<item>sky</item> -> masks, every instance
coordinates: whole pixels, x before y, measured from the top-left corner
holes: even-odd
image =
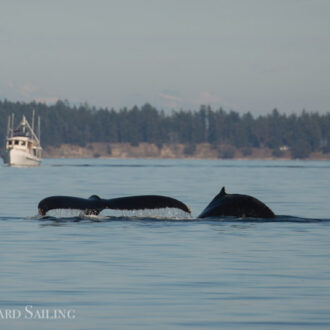
[[[55,103],[58,99],[67,100],[72,104],[88,103],[92,106],[118,109],[124,107],[140,106],[148,102],[159,109],[170,110],[198,110],[201,105],[209,105],[216,109],[220,107],[242,113],[250,112],[256,115],[269,113],[275,108],[284,113],[307,111],[330,112],[330,1],[326,0],[198,0],[118,0],[63,0],[0,0],[0,98],[14,101]]]

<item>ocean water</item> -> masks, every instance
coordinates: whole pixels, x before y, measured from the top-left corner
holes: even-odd
[[[155,160],[108,160],[104,159],[80,160],[48,159],[38,168],[22,168],[0,167],[0,329],[7,329],[229,329],[330,329],[330,163],[321,161]],[[67,195],[87,197],[93,194],[106,198],[145,194],[169,195],[189,205],[192,211],[192,217],[174,210],[160,210],[141,212],[123,212],[106,210],[98,216],[84,216],[75,211],[53,211],[51,218],[41,219],[36,215],[39,200],[52,195]],[[266,203],[279,217],[272,221],[240,219],[199,220],[195,219],[223,185],[229,193],[251,194]]]

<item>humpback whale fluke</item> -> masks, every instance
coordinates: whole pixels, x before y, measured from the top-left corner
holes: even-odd
[[[109,199],[103,199],[96,195],[92,195],[88,199],[68,196],[54,196],[48,197],[40,201],[38,205],[38,210],[40,215],[44,215],[49,211],[55,209],[78,209],[83,211],[87,214],[98,214],[105,209],[128,210],[154,209],[165,208],[177,208],[189,213],[191,213],[189,207],[180,201],[170,197],[157,195],[144,195],[124,197]]]
[[[198,218],[214,217],[225,216],[244,217],[263,218],[273,218],[276,216],[271,209],[267,207],[264,203],[253,197],[248,195],[234,194],[227,194],[224,186],[220,191],[203,211]]]

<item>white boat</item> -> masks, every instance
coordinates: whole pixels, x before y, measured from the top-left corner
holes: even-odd
[[[32,128],[30,125],[25,116],[23,115],[22,119],[19,125],[14,130],[14,114],[10,115],[8,119],[8,124],[5,150],[2,156],[4,160],[4,163],[10,166],[39,166],[41,162],[41,157],[42,149],[40,143],[40,116],[38,119],[38,136],[34,131],[34,113],[33,111]]]

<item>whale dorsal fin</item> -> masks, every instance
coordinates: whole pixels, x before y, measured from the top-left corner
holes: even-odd
[[[94,200],[101,200],[101,198],[97,195],[92,195],[87,199]]]
[[[221,199],[227,195],[225,191],[225,187],[222,187],[221,191],[216,195],[210,203],[209,205],[216,201],[219,201],[217,200]]]
[[[226,195],[227,194],[225,190],[225,186],[224,188],[223,186],[219,194],[219,197],[222,197]]]
[[[207,207],[207,208],[210,207],[213,203],[217,202],[223,198],[227,195],[225,191],[225,187],[222,187],[221,191],[213,198]]]

